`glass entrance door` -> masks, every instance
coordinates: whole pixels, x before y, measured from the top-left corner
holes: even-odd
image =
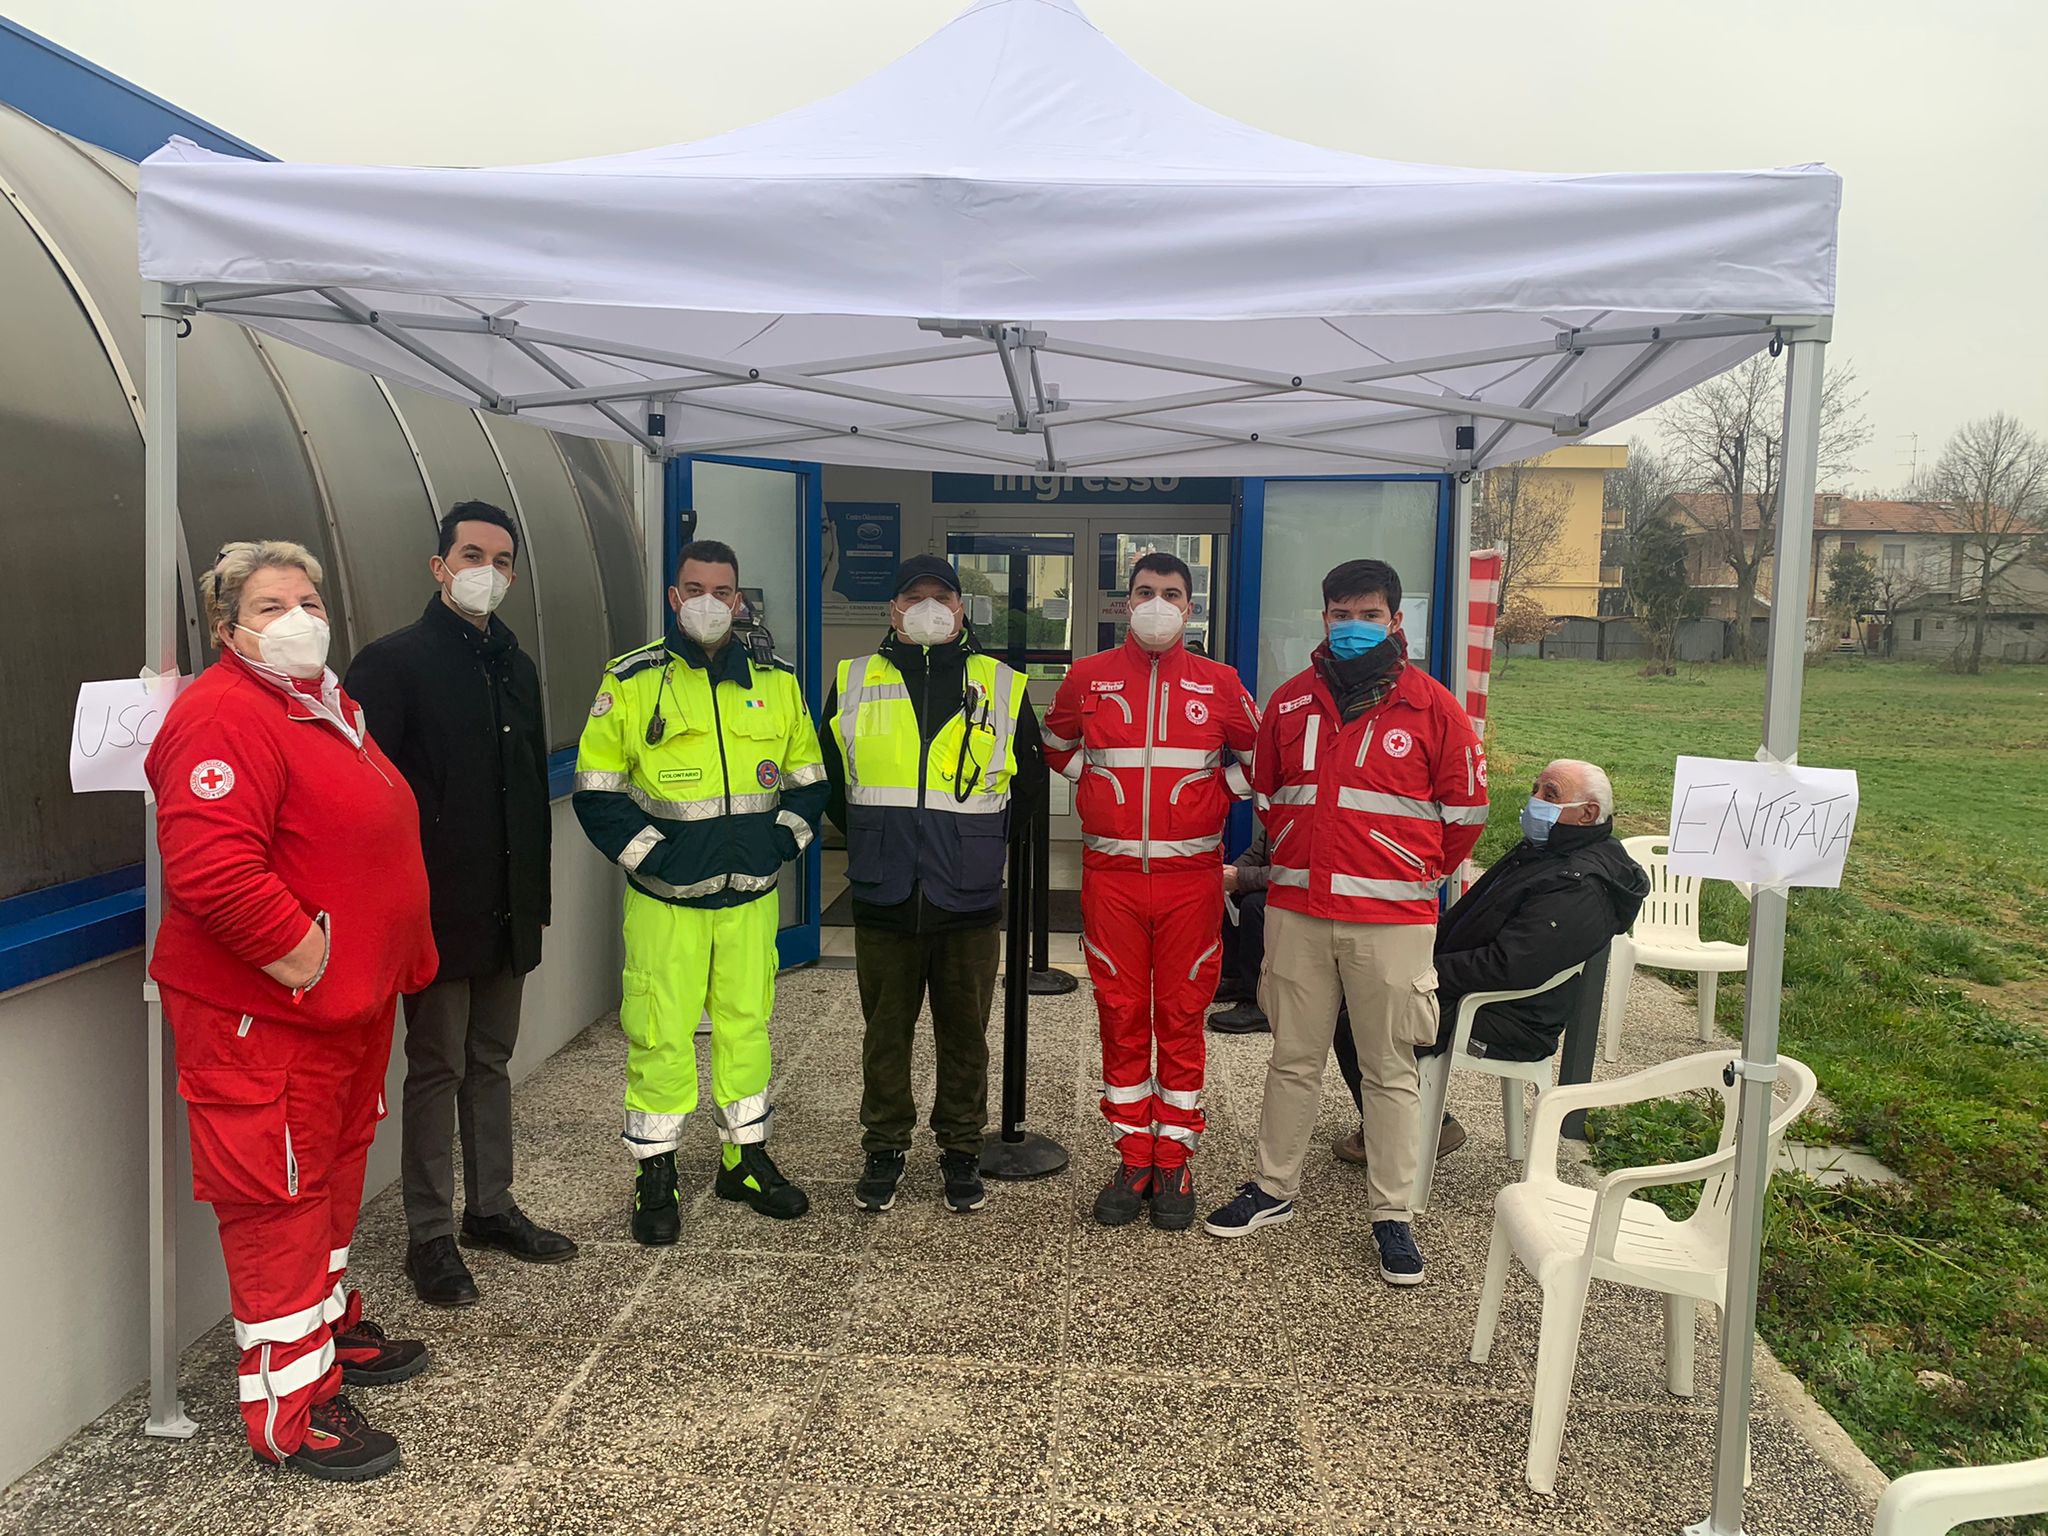
[[[749,615],[771,631],[775,653],[795,666],[807,705],[814,715],[823,702],[820,671],[822,480],[817,466],[781,462],[698,458],[672,462],[667,487],[669,513],[665,580],[672,579],[679,547],[690,538],[716,539],[729,544],[738,558],[740,584]],[[785,867],[778,888],[780,910],[779,951],[783,967],[817,961],[820,949],[820,855],[816,843]]]

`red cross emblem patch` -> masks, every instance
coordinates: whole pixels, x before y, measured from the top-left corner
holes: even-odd
[[[1405,729],[1395,728],[1389,730],[1383,738],[1383,747],[1386,754],[1390,757],[1398,759],[1407,757],[1413,748],[1413,738]]]
[[[210,801],[222,798],[232,790],[235,782],[234,771],[225,761],[215,759],[203,762],[195,767],[190,777],[190,788],[197,797]]]

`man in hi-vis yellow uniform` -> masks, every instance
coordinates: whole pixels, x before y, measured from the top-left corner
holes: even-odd
[[[685,546],[668,600],[677,620],[663,640],[609,663],[579,745],[574,806],[588,838],[628,872],[624,927],[626,957],[620,1018],[629,1046],[623,1141],[639,1162],[631,1231],[644,1246],[673,1245],[679,1233],[675,1148],[697,1099],[696,1029],[710,1011],[713,1111],[724,1146],[714,1193],[781,1220],[804,1215],[809,1200],[777,1170],[764,1145],[771,1118],[769,1024],[777,965],[778,875],[812,841],[829,792],[818,740],[796,678],[786,664],[758,665],[730,635],[739,597],[738,557],[724,543],[702,539]]]

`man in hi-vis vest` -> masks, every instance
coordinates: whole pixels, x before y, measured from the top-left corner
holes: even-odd
[[[1046,772],[1023,676],[980,650],[963,622],[960,580],[947,560],[920,554],[899,567],[890,612],[892,631],[874,653],[842,662],[824,710],[823,752],[831,790],[826,812],[846,833],[860,995],[866,1023],[861,1114],[865,1163],[855,1194],[861,1208],[878,1213],[894,1206],[916,1117],[910,1071],[914,1026],[929,991],[938,1077],[930,1122],[938,1146],[945,1199],[956,1214],[976,1210],[986,1201],[978,1163],[987,1119],[987,1028],[998,961],[1003,879],[1011,817],[1029,815],[1045,792]]]
[[[779,1220],[802,1216],[809,1202],[768,1156],[771,1015],[777,966],[778,877],[813,839],[827,791],[818,740],[795,676],[785,663],[752,661],[732,630],[740,600],[738,558],[723,542],[700,539],[684,546],[668,599],[676,618],[663,639],[609,663],[579,741],[574,808],[591,843],[628,872],[624,917],[625,962],[620,1022],[629,1044],[623,1139],[638,1165],[631,1231],[643,1246],[673,1245],[679,1233],[676,1156],[686,1115],[698,1106],[697,1028],[710,1013],[713,1114],[723,1146],[714,1194]]]

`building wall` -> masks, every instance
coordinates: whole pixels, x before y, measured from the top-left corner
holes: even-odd
[[[1620,585],[1617,572],[1612,580],[1602,580],[1601,551],[1606,475],[1627,466],[1627,446],[1591,444],[1561,447],[1537,459],[1523,472],[1542,485],[1559,487],[1564,495],[1566,520],[1553,573],[1545,583],[1529,585],[1528,592],[1553,616],[1593,616],[1598,613],[1601,588]]]
[[[0,1382],[0,1488],[15,1479],[146,1376],[149,1314],[146,1045],[141,956],[134,952],[0,996],[0,1228],[0,1315],[12,1320],[9,1368]],[[585,1025],[615,1009],[620,979],[620,874],[583,839],[567,799],[554,805],[554,916],[543,964],[527,981],[521,1039],[511,1070],[521,1080]],[[184,1115],[175,1114],[180,1158],[173,1185],[177,1193],[178,1340],[186,1345],[225,1316],[228,1296],[210,1207],[192,1202]],[[383,1189],[396,1175],[400,1119],[387,1118],[372,1152],[367,1192]],[[402,1018],[386,1098],[397,1105],[404,1069]],[[398,1275],[362,1276],[373,1296],[405,1283]],[[591,1135],[612,1136],[614,1120],[595,1106]]]

